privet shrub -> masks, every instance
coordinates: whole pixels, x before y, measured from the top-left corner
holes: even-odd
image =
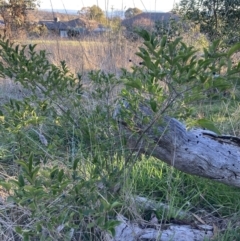
[[[109,195],[114,188],[114,178],[117,171],[119,158],[116,154],[116,149],[111,148],[116,142],[113,138],[113,126],[110,120],[111,110],[110,97],[113,86],[117,84],[117,80],[113,75],[96,72],[89,73],[89,77],[96,86],[91,92],[93,97],[85,98],[82,93],[86,96],[90,95],[82,87],[80,73],[75,77],[68,69],[64,61],[58,66],[54,65],[49,62],[45,51],[35,52],[35,46],[15,46],[3,38],[0,42],[1,52],[0,74],[2,78],[10,78],[28,90],[27,95],[18,100],[12,99],[4,104],[0,111],[1,121],[1,132],[5,138],[1,144],[6,149],[11,150],[10,155],[3,156],[3,161],[9,164],[8,172],[12,176],[8,179],[0,182],[9,194],[8,201],[24,207],[30,211],[29,217],[25,224],[21,223],[16,227],[16,232],[27,240],[33,237],[43,240],[71,240],[74,236],[87,240],[100,239],[104,230],[114,233],[114,227],[118,222],[113,219],[115,215],[114,210],[119,204],[118,199]],[[97,102],[101,98],[101,103]]]

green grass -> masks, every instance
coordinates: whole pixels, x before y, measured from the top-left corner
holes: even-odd
[[[133,169],[131,174],[132,186],[132,190],[135,195],[138,195],[169,205],[169,209],[161,208],[155,211],[158,219],[165,223],[175,220],[181,220],[187,223],[193,223],[197,220],[192,216],[185,216],[181,214],[183,212],[195,214],[203,220],[207,225],[217,225],[219,229],[219,233],[216,240],[232,240],[233,236],[237,241],[240,237],[240,233],[238,228],[240,216],[240,192],[239,188],[236,188],[224,185],[217,182],[199,177],[186,174],[168,166],[155,158],[149,158],[143,157],[141,161],[137,162]]]
[[[228,135],[226,134],[238,136],[240,134],[239,129],[240,131],[239,118],[239,112],[240,108],[238,99],[234,99],[230,97],[229,98],[223,101],[217,100],[211,102],[199,103],[197,107],[193,107],[194,109],[194,115],[198,118],[207,118],[214,122],[218,128],[221,132],[223,134]]]
[[[193,210],[204,209],[210,213],[214,213],[215,212],[223,217],[237,213],[240,207],[239,197],[240,199],[240,190],[220,183],[183,173],[154,158],[144,159],[136,164],[133,169],[132,174],[133,183],[135,188],[134,189],[135,193],[137,193],[159,201],[168,202],[172,202],[171,198],[174,198],[174,204],[180,208],[188,203],[187,210]]]

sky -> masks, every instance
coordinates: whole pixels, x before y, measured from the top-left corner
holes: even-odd
[[[102,10],[107,11],[105,10],[111,11],[112,9],[115,10],[121,10],[125,11],[126,9],[136,7],[144,11],[170,11],[175,3],[179,2],[179,0],[40,0],[40,8],[43,9],[60,9],[79,10],[83,7],[85,7],[95,5],[99,6]]]

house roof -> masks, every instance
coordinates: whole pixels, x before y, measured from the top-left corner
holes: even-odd
[[[39,24],[43,24],[44,25],[50,30],[65,30],[75,28],[89,28],[93,29],[98,27],[98,23],[96,21],[90,20],[86,20],[81,18],[77,18],[69,21],[39,21]]]
[[[57,21],[39,21],[39,24],[42,24],[46,26],[48,28],[46,29],[53,30],[57,30],[68,29],[68,27],[66,23],[65,22]]]
[[[82,20],[82,19],[76,18],[78,19],[74,19],[67,22],[65,22],[68,27],[74,28],[81,27],[85,27],[86,25],[85,21]]]
[[[131,18],[125,19],[122,21],[122,25],[126,27],[131,27],[136,26],[147,27],[150,25],[154,24],[154,22],[159,21],[167,21],[171,18],[178,20],[179,18],[177,15],[170,12],[146,12],[139,14]]]

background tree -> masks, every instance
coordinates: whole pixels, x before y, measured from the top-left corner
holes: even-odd
[[[142,13],[142,10],[141,10],[137,8],[128,8],[125,12],[125,18],[130,18]]]
[[[93,7],[84,7],[79,11],[78,12],[78,13],[80,16],[89,20],[94,20],[100,23],[105,23],[106,21],[106,17],[103,10],[99,7],[95,5],[91,6]]]
[[[12,36],[13,32],[18,32],[17,34],[26,27],[27,23],[27,16],[28,10],[34,9],[37,5],[37,0],[8,0],[10,1],[4,0],[0,0],[0,14],[3,19],[5,24],[5,28],[4,33],[5,31],[5,36],[10,37]]]
[[[200,31],[207,34],[210,40],[214,40],[216,38],[223,38],[227,44],[232,44],[240,40],[240,27],[239,23],[240,19],[240,0],[181,0],[179,7],[179,11],[185,18],[194,22],[195,23],[200,25]]]
[[[113,17],[108,19],[108,24],[111,29],[115,31],[119,30],[121,27],[121,18],[117,16]]]

